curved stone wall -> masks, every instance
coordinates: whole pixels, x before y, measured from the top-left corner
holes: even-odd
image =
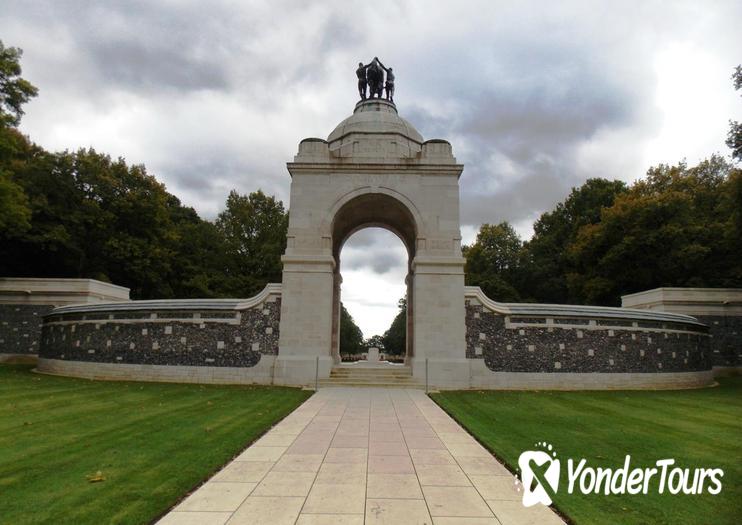
[[[577,306],[497,303],[487,298],[477,286],[465,290],[466,334],[465,355],[413,364],[413,374],[434,388],[557,389],[656,388],[696,387],[711,384],[713,377],[708,327],[691,316],[644,310]],[[40,346],[38,370],[42,372],[100,379],[222,383],[283,383],[277,369],[287,365],[278,358],[281,285],[269,285],[252,299],[142,301],[58,307],[44,317]]]
[[[604,388],[640,387],[701,386],[711,381],[712,354],[709,348],[708,327],[690,316],[630,309],[579,306],[497,303],[488,299],[478,287],[466,287],[466,358],[474,360],[481,360],[489,371],[503,382],[502,387],[518,388],[518,378],[521,374],[525,388],[537,387],[541,376],[544,388],[601,387],[601,376]],[[486,382],[486,374],[480,380]]]
[[[248,300],[221,299],[209,300],[164,300],[67,306],[56,308],[44,317],[40,345],[38,371],[90,377],[120,379],[210,382],[270,382],[270,368],[278,350],[280,307],[280,285],[268,285],[260,294]]]

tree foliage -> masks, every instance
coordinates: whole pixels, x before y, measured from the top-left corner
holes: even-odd
[[[281,266],[280,257],[285,252],[288,223],[288,215],[281,202],[259,190],[248,195],[240,195],[235,191],[230,192],[226,204],[226,208],[217,218],[216,227],[225,241],[225,287],[240,296],[251,296],[264,287],[266,282],[281,282]]]
[[[0,260],[0,275],[15,276],[94,278],[130,287],[132,298],[249,297],[271,281],[280,281],[280,255],[285,245],[287,215],[281,202],[258,191],[248,196],[232,193],[217,224],[202,220],[193,209],[185,206],[140,165],[128,165],[123,158],[115,159],[91,149],[51,153],[32,143],[12,127],[0,127]]]
[[[480,228],[475,243],[470,246],[463,246],[463,253],[466,258],[465,272],[467,285],[480,286],[486,294],[494,299],[502,301],[520,301],[520,295],[516,289],[522,246],[522,241],[509,223],[503,222],[497,225],[483,224]]]
[[[341,302],[340,332],[339,335],[339,348],[341,354],[359,354],[367,350],[364,342],[362,332],[355,322],[353,318]]]
[[[732,149],[732,157],[738,161],[742,161],[742,123],[730,119],[730,127],[726,143],[728,147]],[[742,89],[742,65],[737,65],[732,76],[733,84],[736,91]]]
[[[384,339],[382,335],[374,335],[367,339],[364,343],[366,349],[377,348],[381,352],[385,352],[385,348]]]
[[[405,295],[398,302],[398,306],[399,310],[390,327],[381,337],[383,345],[384,352],[391,355],[405,356],[406,352],[407,311],[407,299]]]
[[[637,181],[626,193],[617,197],[613,206],[603,210],[600,222],[582,227],[568,250],[576,265],[576,272],[567,276],[572,294],[587,303],[602,304],[619,304],[620,295],[660,286],[721,287],[742,285],[742,245],[739,228],[739,172],[722,157],[716,155],[692,168],[683,163],[674,166],[660,165],[648,171],[646,179]]]
[[[520,275],[520,279],[517,283],[524,298],[550,303],[579,303],[584,302],[583,298],[570,289],[568,277],[576,272],[575,261],[566,247],[574,243],[581,228],[600,222],[601,214],[604,209],[613,205],[616,197],[627,190],[625,183],[598,178],[591,178],[578,188],[573,188],[565,201],[557,204],[554,210],[543,214],[534,224],[534,234],[531,240],[525,244]]]
[[[646,177],[627,187],[623,182],[591,179],[571,192],[567,199],[552,211],[543,214],[535,224],[533,239],[519,246],[516,233],[505,223],[495,226],[483,225],[474,244],[463,249],[467,260],[467,282],[480,286],[492,298],[503,301],[520,299],[541,302],[618,305],[621,295],[660,286],[738,287],[742,285],[742,172],[720,156],[716,155],[692,167],[682,163],[675,166],[661,165],[650,169]]]
[[[0,126],[6,127],[11,126],[18,126],[24,112],[22,106],[31,98],[38,94],[38,89],[28,81],[20,76],[22,72],[20,61],[22,50],[12,47],[5,47],[0,39]]]

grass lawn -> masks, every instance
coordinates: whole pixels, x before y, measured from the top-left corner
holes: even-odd
[[[541,440],[553,444],[562,465],[559,490],[554,501],[558,509],[578,524],[614,523],[619,524],[742,524],[742,378],[721,379],[719,387],[699,390],[622,392],[444,392],[432,395],[433,399],[456,419],[497,456],[515,470],[519,455]],[[723,468],[723,491],[718,495],[685,495],[657,494],[656,478],[649,495],[597,495],[567,494],[567,458],[586,458],[589,466],[621,468],[626,454],[631,455],[631,467],[653,467],[658,459],[674,458],[679,467]]]
[[[311,393],[289,388],[220,386],[94,381],[33,374],[28,365],[0,365],[0,524],[52,523],[96,524],[107,523],[145,524],[152,521],[306,399]],[[101,472],[105,481],[91,482],[86,477]]]

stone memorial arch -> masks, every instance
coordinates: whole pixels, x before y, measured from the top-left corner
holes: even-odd
[[[545,304],[501,303],[488,298],[479,287],[465,287],[459,220],[459,178],[464,167],[456,162],[448,141],[424,139],[410,123],[399,117],[394,101],[394,72],[376,59],[356,69],[360,99],[353,112],[324,139],[310,138],[301,141],[294,161],[287,164],[291,180],[289,227],[281,284],[269,284],[253,298],[128,301],[60,306],[43,315],[54,303],[47,292],[60,284],[45,283],[30,291],[28,283],[7,283],[9,304],[1,304],[0,340],[17,352],[39,352],[37,371],[90,378],[213,383],[251,383],[313,386],[343,384],[351,367],[339,367],[339,343],[341,250],[347,238],[365,227],[382,227],[398,235],[408,251],[406,367],[371,369],[382,386],[449,388],[541,389],[675,388],[704,386],[713,382],[713,361],[728,368],[738,362],[734,353],[718,348],[713,353],[726,352],[723,362],[712,354],[708,326],[690,315],[637,309]],[[707,305],[701,312],[708,323],[719,324],[718,314],[737,315],[727,304],[738,290],[725,290],[726,306],[720,310],[716,299],[704,291]],[[652,309],[657,301],[634,302]]]
[[[296,158],[287,165],[292,178],[288,238],[283,271],[279,354],[276,364],[276,377],[288,382],[304,382],[315,374],[318,361],[320,377],[327,376],[331,365],[339,363],[340,252],[345,241],[354,233],[366,227],[382,227],[394,233],[403,241],[408,253],[408,314],[406,362],[419,378],[423,372],[418,365],[425,359],[464,355],[465,335],[464,276],[459,221],[459,178],[464,167],[456,162],[450,144],[443,140],[425,140],[411,124],[399,116],[394,103],[380,98],[360,100],[351,116],[340,123],[326,140],[311,138],[301,141]]]

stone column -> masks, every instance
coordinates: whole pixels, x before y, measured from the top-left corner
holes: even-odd
[[[458,384],[468,383],[469,367],[465,352],[465,301],[458,299],[464,295],[464,257],[431,257],[427,258],[418,256],[413,262],[415,271],[414,288],[414,314],[415,336],[412,362],[414,376],[424,381],[427,367],[428,383],[432,385],[454,382]]]
[[[318,366],[319,378],[327,377],[333,361],[330,355],[332,341],[333,317],[334,259],[330,256],[303,256],[285,255],[281,258],[284,265],[283,272],[279,354],[276,360],[274,379],[277,384],[295,385],[306,385],[313,384]]]

